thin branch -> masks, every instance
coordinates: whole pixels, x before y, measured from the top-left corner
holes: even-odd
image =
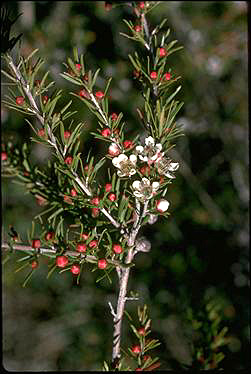
[[[55,248],[42,248],[36,249],[31,247],[31,246],[20,244],[22,245],[18,244],[11,245],[5,242],[4,241],[1,245],[2,249],[7,250],[11,250],[11,249],[19,251],[28,251],[43,255],[57,254],[57,249]],[[64,255],[66,255],[74,257],[78,257],[78,258],[86,261],[87,262],[93,263],[97,263],[98,259],[98,258],[94,256],[81,253],[74,251],[72,251],[68,250],[64,252]],[[120,269],[124,267],[119,261],[115,260],[107,259],[108,263],[113,265]]]

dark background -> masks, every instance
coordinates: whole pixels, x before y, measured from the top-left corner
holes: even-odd
[[[249,203],[247,80],[247,4],[243,1],[213,2],[168,1],[162,3],[149,14],[149,22],[156,26],[165,16],[171,29],[171,40],[176,39],[185,49],[169,57],[170,67],[182,77],[182,88],[178,97],[185,103],[178,117],[178,123],[183,125],[185,135],[178,140],[177,145],[170,155],[181,164],[167,197],[170,202],[170,217],[146,228],[144,234],[152,243],[151,254],[139,254],[136,258],[136,265],[131,274],[130,289],[139,292],[141,305],[148,303],[153,323],[153,337],[159,338],[162,344],[156,351],[162,362],[161,370],[174,368],[177,363],[191,363],[191,339],[188,335],[182,312],[188,307],[199,313],[205,300],[216,297],[221,303],[222,326],[228,326],[230,342],[224,350],[226,356],[222,364],[223,369],[242,369],[247,367],[249,354],[249,263],[248,259],[249,227],[248,211]],[[17,266],[14,260],[18,258],[17,254],[3,267],[3,366],[10,371],[69,371],[99,370],[104,360],[110,360],[112,345],[112,327],[108,301],[115,302],[116,273],[112,287],[106,282],[95,284],[96,274],[87,270],[82,274],[80,286],[75,285],[70,274],[53,275],[48,281],[46,260],[24,290],[21,285],[26,272],[13,273]],[[63,71],[62,62],[72,55],[72,47],[76,45],[80,53],[84,53],[88,68],[102,68],[97,87],[102,89],[108,76],[113,76],[111,88],[111,104],[114,111],[122,111],[126,120],[126,129],[129,140],[138,133],[144,135],[135,109],[143,103],[132,77],[132,70],[127,57],[136,45],[118,33],[127,31],[122,19],[136,19],[127,6],[117,7],[108,12],[104,10],[104,2],[61,1],[7,2],[15,14],[23,12],[14,28],[14,35],[23,32],[22,53],[26,55],[37,47],[58,87],[64,89],[66,103],[73,86],[58,75]],[[2,200],[3,236],[7,235],[9,225],[13,224],[24,240],[34,215],[40,211],[32,196],[26,194],[23,188],[9,180],[2,180]],[[11,138],[14,143],[20,144],[32,134],[21,114],[10,112],[2,105],[2,142]],[[77,99],[72,106],[78,110],[76,121],[86,121],[82,139],[83,153],[91,146],[96,153],[104,152],[102,142],[94,142],[89,132],[97,127],[97,120]],[[43,163],[49,155],[47,149],[34,144],[32,155],[34,162]],[[125,322],[122,345],[125,349],[134,341]],[[137,303],[128,302],[128,310],[132,315],[136,314]]]

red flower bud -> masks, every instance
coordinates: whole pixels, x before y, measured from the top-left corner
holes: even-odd
[[[139,345],[136,345],[131,348],[131,349],[133,353],[138,354],[141,352],[141,349]]]
[[[115,112],[111,114],[111,118],[113,122],[114,121],[117,120],[118,116]]]
[[[113,251],[118,254],[122,253],[123,249],[121,245],[119,244],[113,244]]]
[[[47,95],[43,95],[45,96],[42,96],[42,101],[44,105],[48,102],[48,98],[49,99]]]
[[[159,51],[159,56],[161,57],[165,57],[167,54],[167,52],[165,48],[160,48]]]
[[[99,209],[97,208],[92,208],[92,217],[95,218],[99,215]]]
[[[6,152],[1,152],[1,159],[2,161],[6,161],[8,157],[8,156]]]
[[[167,81],[169,81],[171,78],[171,74],[169,73],[165,73],[164,75],[164,79]]]
[[[71,204],[72,204],[72,200],[70,196],[66,195],[64,195],[64,202]]]
[[[102,136],[107,137],[109,137],[111,134],[111,132],[110,128],[106,127],[108,128],[104,128],[101,132]]]
[[[99,259],[98,262],[98,267],[101,269],[105,269],[107,267],[107,263],[106,259]]]
[[[37,268],[39,264],[38,265],[38,261],[34,260],[33,260],[31,264],[32,269],[33,269]]]
[[[86,233],[82,233],[81,236],[82,239],[87,240],[89,236],[90,235]]]
[[[76,247],[76,251],[81,252],[79,253],[86,252],[87,247],[86,244],[82,243],[78,243]]]
[[[90,202],[92,204],[98,206],[100,202],[100,198],[99,197],[95,197],[91,199]]]
[[[55,233],[52,231],[48,231],[50,232],[47,232],[45,236],[45,240],[48,241],[53,240],[55,236]]]
[[[105,190],[106,192],[110,192],[112,188],[112,184],[108,183],[105,185]]]
[[[64,131],[64,138],[67,139],[71,136],[71,132],[67,131]]]
[[[41,243],[39,239],[38,239],[33,239],[32,244],[32,248],[38,249],[39,247],[40,249]]]
[[[116,194],[115,193],[111,193],[108,195],[108,199],[113,202],[116,201]]]
[[[145,335],[145,331],[146,332],[144,327],[142,327],[138,329],[139,336],[140,335]]]
[[[80,272],[80,266],[77,264],[73,264],[75,265],[72,265],[70,271],[73,273],[71,274],[78,275]]]
[[[78,64],[75,64],[76,69],[79,71],[80,71],[82,67],[81,64],[77,63]]]
[[[79,91],[78,95],[81,97],[83,97],[87,99],[90,99],[90,96],[88,92],[84,89],[83,89]]]
[[[74,159],[70,156],[67,156],[64,161],[67,165],[71,165],[73,160]]]
[[[23,96],[19,96],[17,97],[16,98],[16,104],[22,106],[24,103],[24,97]]]
[[[37,134],[38,132],[38,136],[43,137],[45,136],[45,131],[43,127],[42,129],[38,130]]]
[[[58,256],[56,259],[56,265],[59,267],[63,268],[67,265],[69,261],[67,257],[63,255],[64,256]]]
[[[156,71],[152,71],[150,74],[151,79],[156,79],[157,77],[157,72]]]
[[[142,29],[143,28],[139,25],[135,25],[134,28],[134,29],[136,32],[140,32]]]
[[[118,156],[120,154],[120,150],[116,143],[113,143],[109,146],[108,151],[109,155],[115,157],[113,156]]]
[[[104,93],[101,91],[97,91],[95,94],[96,98],[98,99],[102,99],[104,97]]]
[[[89,243],[89,247],[91,248],[95,248],[99,245],[98,244],[97,240],[93,240]]]
[[[123,143],[125,149],[129,149],[132,148],[133,144],[134,143],[130,140],[125,140]]]
[[[72,188],[70,192],[72,194],[70,195],[74,197],[77,196],[77,190],[76,192],[75,188]]]

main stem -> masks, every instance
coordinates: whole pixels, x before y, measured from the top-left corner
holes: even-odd
[[[121,337],[122,323],[126,300],[127,300],[126,294],[127,294],[128,283],[130,271],[130,267],[126,268],[122,268],[118,274],[120,282],[119,285],[119,292],[116,313],[114,317],[114,322],[113,345],[112,360],[114,363],[118,359],[120,359],[120,347]],[[144,204],[142,213],[140,216],[140,203],[136,198],[136,220],[133,227],[128,239],[129,250],[125,261],[126,265],[131,263],[137,251],[138,250],[134,249],[137,235],[142,223],[142,221],[145,216],[147,212],[148,200]]]

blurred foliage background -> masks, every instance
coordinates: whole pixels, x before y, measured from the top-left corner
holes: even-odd
[[[248,255],[249,233],[248,206],[249,196],[248,173],[247,34],[247,3],[243,1],[169,1],[163,2],[148,15],[149,22],[156,26],[165,16],[171,29],[171,39],[177,39],[185,49],[169,57],[170,67],[182,77],[182,90],[178,97],[185,103],[178,117],[178,123],[183,125],[185,136],[180,138],[170,156],[180,162],[180,168],[167,196],[170,203],[170,217],[146,228],[143,233],[152,243],[152,252],[138,254],[129,285],[130,289],[139,292],[141,305],[147,302],[153,322],[153,335],[163,343],[156,351],[162,363],[161,370],[176,368],[181,363],[189,364],[191,360],[192,344],[197,342],[200,331],[195,332],[185,318],[187,308],[191,308],[196,316],[200,316],[209,299],[219,300],[222,327],[227,325],[229,342],[224,349],[225,357],[221,366],[225,369],[242,369],[247,367],[249,360],[249,266]],[[104,359],[110,360],[112,347],[112,325],[108,301],[115,303],[116,282],[95,284],[96,274],[86,270],[82,275],[80,286],[75,285],[70,274],[53,275],[48,281],[46,260],[39,268],[26,288],[20,287],[25,273],[14,273],[16,266],[15,261],[21,254],[13,254],[13,258],[3,268],[3,366],[9,371],[71,371],[100,370]],[[136,46],[118,33],[127,31],[122,18],[135,19],[135,15],[127,6],[115,7],[109,12],[105,10],[104,2],[86,1],[14,1],[7,3],[14,15],[23,12],[13,30],[15,36],[23,31],[21,50],[25,56],[37,47],[57,87],[64,89],[66,102],[73,86],[58,75],[64,70],[62,62],[72,55],[72,48],[76,45],[81,53],[85,53],[87,65],[90,69],[102,68],[101,77],[97,82],[98,88],[104,88],[105,80],[112,75],[111,106],[114,112],[122,111],[126,120],[126,129],[129,140],[139,132],[145,137],[136,110],[143,102],[132,76],[132,68],[128,61],[128,55]],[[20,234],[24,241],[34,215],[40,210],[33,197],[26,194],[23,188],[5,179],[2,183],[2,234],[6,238],[10,223]],[[31,136],[31,131],[21,114],[8,111],[2,104],[1,108],[2,142],[12,139],[15,144],[21,144]],[[103,143],[94,141],[90,133],[97,125],[97,119],[76,98],[73,105],[78,111],[76,122],[81,120],[87,122],[82,139],[82,149],[85,156],[90,146],[96,154],[107,152]],[[33,143],[32,153],[33,161],[42,164],[50,155],[47,149]],[[134,341],[125,320],[122,345],[125,349]],[[128,302],[128,312],[136,316],[137,304]],[[2,96],[6,93],[3,85]]]

